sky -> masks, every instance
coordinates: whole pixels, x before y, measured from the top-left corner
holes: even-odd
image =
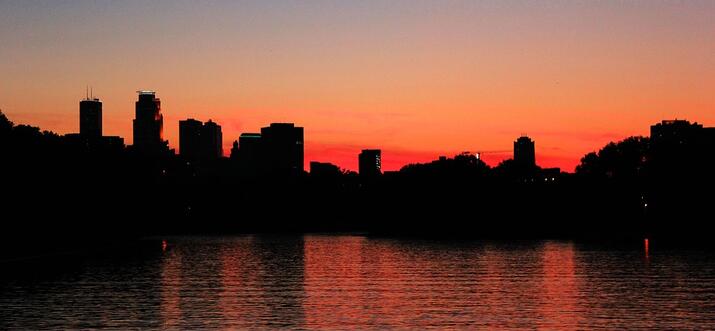
[[[715,127],[715,1],[532,1],[372,0],[350,1],[207,1],[129,1],[0,0],[0,109],[15,123],[29,124],[62,134],[77,132],[79,105],[88,84],[103,102],[104,134],[123,136],[130,145],[137,89],[155,90],[162,103],[165,139],[178,151],[178,121],[187,118],[217,121],[223,128],[224,154],[241,132],[257,132],[272,122],[292,122],[304,127],[306,164],[311,161],[331,162],[347,169],[357,170],[357,155],[362,148],[382,148],[383,170],[398,170],[401,166],[465,152],[480,152],[491,166],[510,156],[514,139],[525,133],[535,140],[538,165],[572,171],[584,154],[631,135],[648,135],[649,126],[663,119],[686,119]]]

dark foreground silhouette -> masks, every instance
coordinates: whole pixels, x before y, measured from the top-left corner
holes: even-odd
[[[372,235],[497,238],[550,238],[639,240],[646,239],[687,243],[708,243],[715,193],[715,136],[712,129],[682,121],[663,122],[652,127],[651,137],[631,137],[584,156],[574,175],[540,168],[530,163],[507,160],[492,169],[475,155],[463,154],[426,163],[405,166],[398,172],[362,176],[323,164],[317,164],[314,173],[270,171],[270,167],[260,164],[249,167],[238,158],[187,159],[167,150],[150,152],[99,139],[80,139],[75,136],[62,136],[25,125],[15,125],[0,113],[0,175],[3,191],[1,210],[3,246],[12,247],[20,243],[41,251],[51,247],[71,247],[92,240],[102,241],[159,234],[251,233],[260,232],[364,232]],[[11,249],[4,247],[4,255],[17,254]]]

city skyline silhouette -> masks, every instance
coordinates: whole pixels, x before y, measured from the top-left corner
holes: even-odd
[[[22,192],[40,187],[51,189],[70,186],[68,198],[84,201],[79,205],[50,196],[35,200],[59,207],[77,218],[67,230],[61,225],[54,231],[68,231],[74,235],[106,230],[99,223],[83,229],[93,212],[112,210],[123,204],[126,210],[114,216],[136,212],[155,218],[155,222],[122,226],[117,234],[134,235],[163,233],[243,232],[366,231],[373,234],[406,235],[436,235],[530,237],[645,238],[676,241],[703,234],[692,231],[706,225],[699,221],[710,195],[702,190],[713,184],[715,157],[709,152],[715,148],[715,128],[684,120],[665,120],[650,126],[649,137],[635,136],[606,144],[598,151],[584,155],[574,174],[540,166],[535,147],[538,143],[524,134],[513,140],[513,157],[493,166],[486,164],[478,153],[465,152],[452,156],[442,156],[430,162],[409,164],[396,171],[384,171],[380,164],[384,153],[381,149],[364,149],[355,157],[361,163],[358,174],[325,161],[309,160],[309,169],[304,169],[305,130],[291,123],[273,123],[262,128],[260,133],[243,133],[226,157],[220,148],[221,126],[211,121],[204,123],[192,119],[181,121],[182,145],[178,154],[162,137],[163,117],[160,100],[154,91],[140,90],[137,97],[134,125],[139,144],[125,145],[122,137],[100,135],[102,104],[96,98],[79,102],[78,119],[84,123],[82,132],[62,136],[27,125],[15,125],[2,113],[2,136],[0,149],[7,159],[0,172],[14,175],[8,178],[9,188]],[[513,203],[525,208],[510,211],[515,228],[489,222],[474,223],[464,218],[471,214],[458,207],[475,205],[483,217],[496,217]],[[244,215],[253,215],[266,208],[276,214],[264,220],[236,221],[227,207],[237,205]],[[587,219],[600,225],[598,230],[571,222],[572,215],[595,208]],[[687,217],[689,226],[675,227],[671,224],[674,217]],[[13,197],[13,208],[21,208],[27,204],[21,194]],[[375,219],[363,219],[374,207],[384,215]],[[448,224],[434,224],[429,218],[447,218]],[[547,222],[533,223],[527,219],[547,217],[552,218]],[[122,203],[125,192],[132,192],[129,201]],[[612,213],[620,216],[614,219],[601,219]],[[41,215],[51,210],[37,210]],[[272,210],[275,205],[286,208]]]
[[[89,95],[89,85],[86,96],[80,100],[77,132],[68,132],[64,135],[68,137],[88,135],[102,136],[103,117],[102,112],[103,103],[100,98]],[[475,148],[450,154],[450,151],[434,151],[435,157],[424,161],[430,161],[448,155],[454,155],[466,153],[476,154],[478,158],[486,161],[490,166],[496,166],[501,163],[512,159],[521,138],[531,139],[527,134],[521,133],[514,143],[514,150],[487,150]],[[231,150],[238,145],[239,137],[223,139],[221,123],[214,122],[211,118],[211,114],[204,114],[208,119],[206,123],[217,127],[218,136],[213,140],[219,150],[212,152],[220,157],[231,157]],[[180,154],[181,139],[174,145],[163,139],[163,117],[158,129],[162,138],[156,142],[166,145],[167,152],[171,149],[171,153]],[[203,126],[203,122],[194,118],[177,119],[177,126],[172,123],[167,123],[169,127],[177,127],[180,134],[183,126],[195,123]],[[106,136],[106,139],[113,139],[116,144],[126,143],[126,146],[134,146],[127,141],[134,141],[137,132],[135,127],[133,134],[128,137],[116,136]],[[330,160],[304,158],[302,168],[309,169],[311,162],[325,162],[333,164]],[[152,90],[137,90],[136,92],[139,96],[146,95],[156,96],[156,92]],[[358,164],[353,169],[336,163],[339,168],[350,171],[359,171],[359,162],[354,162]],[[420,162],[413,160],[401,165],[395,169],[385,169],[389,171],[396,171],[408,165]],[[532,159],[532,163],[537,164],[535,152],[527,158]],[[574,165],[574,169],[554,167],[566,172],[572,172],[576,169]],[[662,121],[678,122],[685,119],[671,118]],[[251,135],[251,132],[239,132],[239,136]],[[358,153],[366,149],[357,144]],[[158,116],[164,117],[159,105]],[[93,130],[90,134],[81,132],[88,131]],[[535,149],[532,142],[531,149]],[[507,146],[508,142],[501,145]],[[592,153],[596,150],[584,154]]]
[[[609,330],[715,330],[715,244],[711,232],[715,189],[715,1],[701,0],[363,0],[359,1],[213,0],[0,0],[0,323],[0,330],[91,329],[146,330],[278,329],[283,330]]]
[[[155,88],[163,99],[167,123],[189,118],[221,123],[224,136],[236,139],[241,132],[254,132],[271,122],[292,122],[311,129],[305,159],[328,161],[357,172],[358,163],[352,156],[364,148],[380,148],[386,152],[381,164],[385,170],[396,170],[412,162],[428,162],[442,154],[453,155],[466,151],[510,151],[512,138],[523,133],[538,138],[537,150],[542,165],[573,171],[581,156],[621,137],[647,135],[647,125],[665,119],[694,119],[709,126],[715,126],[714,69],[710,60],[714,47],[710,41],[712,3],[696,1],[670,2],[595,3],[489,1],[458,1],[448,4],[400,1],[359,5],[350,3],[214,2],[210,4],[161,1],[140,4],[103,1],[32,4],[5,2],[0,7],[0,35],[6,61],[0,63],[1,76],[10,78],[0,91],[0,106],[15,122],[30,124],[62,134],[77,132],[76,100],[84,96],[87,84],[104,103],[104,134],[123,137],[132,145],[133,92],[138,88]],[[179,145],[178,126],[171,124],[163,132],[173,149]],[[509,155],[484,153],[483,157],[494,165]],[[230,151],[232,140],[224,139],[223,151]]]

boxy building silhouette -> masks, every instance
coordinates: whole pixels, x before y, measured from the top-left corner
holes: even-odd
[[[532,167],[536,166],[535,157],[535,145],[534,141],[527,136],[523,135],[517,139],[514,143],[514,147],[513,158],[516,164],[523,167]]]
[[[79,124],[80,130],[79,132],[82,137],[89,138],[98,138],[102,136],[102,102],[97,98],[90,98],[88,97],[80,101],[80,109]]]
[[[210,120],[206,123],[193,119],[179,121],[179,152],[183,157],[194,160],[208,160],[217,159],[223,156],[222,141],[222,135],[221,126]]]
[[[260,147],[261,151],[263,169],[269,173],[280,175],[296,175],[304,173],[304,131],[302,127],[297,127],[292,123],[273,123],[261,129]]]
[[[372,177],[381,175],[381,149],[365,149],[360,152],[358,159],[359,163],[359,175],[365,177]]]

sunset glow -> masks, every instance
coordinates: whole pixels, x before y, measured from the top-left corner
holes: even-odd
[[[383,170],[395,170],[408,163],[433,160],[442,155],[483,151],[483,157],[491,166],[512,155],[508,151],[519,134],[528,134],[536,143],[537,163],[544,167],[557,166],[571,172],[582,156],[606,144],[632,135],[648,135],[648,126],[663,119],[684,118],[715,126],[715,2],[705,1],[550,1],[407,1],[301,2],[243,1],[101,1],[1,2],[0,11],[0,108],[12,121],[62,133],[78,132],[78,104],[88,84],[103,102],[104,135],[120,135],[131,145],[136,90],[155,89],[162,103],[165,139],[178,150],[178,121],[187,118],[217,121],[223,128],[224,156],[241,132],[255,132],[272,122],[293,122],[305,128],[305,162],[322,161],[357,170],[357,155],[362,148],[382,148]]]

